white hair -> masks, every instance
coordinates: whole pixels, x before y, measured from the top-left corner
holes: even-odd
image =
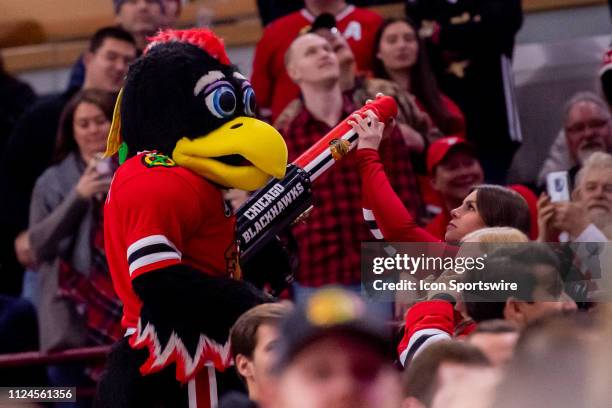
[[[604,100],[596,94],[592,92],[588,91],[582,91],[584,92],[579,92],[573,95],[565,105],[564,108],[564,121],[567,122],[570,112],[575,105],[582,102],[587,102],[595,104],[607,118],[610,118],[611,116],[608,106]]]
[[[602,152],[593,152],[584,163],[582,167],[576,175],[575,179],[577,188],[580,185],[584,176],[588,171],[597,170],[612,170],[612,155],[608,153]]]

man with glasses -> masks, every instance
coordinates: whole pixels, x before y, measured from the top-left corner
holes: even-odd
[[[565,126],[565,131],[570,155],[578,164],[582,164],[591,154],[597,151],[606,151],[610,150],[612,138],[612,128],[610,125],[610,112],[604,107],[592,101],[586,100],[576,102],[568,111]]]
[[[560,171],[565,170],[569,171],[572,180],[589,156],[593,153],[598,151],[612,153],[612,119],[606,103],[598,96],[590,92],[580,92],[572,97],[566,105],[564,125],[563,130],[556,139],[542,168],[538,177],[539,184],[544,184],[547,174],[553,171]]]

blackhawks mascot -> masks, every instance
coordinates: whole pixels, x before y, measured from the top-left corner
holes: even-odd
[[[98,388],[96,407],[207,407],[216,405],[215,370],[222,371],[231,364],[228,340],[229,328],[244,311],[267,300],[263,293],[241,280],[235,241],[235,219],[222,197],[222,188],[259,189],[272,177],[284,177],[287,161],[287,149],[280,134],[273,127],[253,118],[255,102],[252,86],[230,63],[221,40],[208,30],[167,30],[153,37],[143,56],[130,67],[125,86],[118,99],[108,144],[107,155],[118,152],[122,164],[116,173],[108,195],[104,213],[106,251],[115,288],[124,305],[122,324],[127,335],[111,351],[106,372]]]

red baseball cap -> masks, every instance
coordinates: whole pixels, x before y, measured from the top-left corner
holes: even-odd
[[[461,147],[473,153],[474,153],[472,145],[466,140],[460,137],[454,136],[437,139],[435,142],[431,144],[428,150],[426,163],[428,173],[431,174],[433,170],[447,155],[452,150]]]

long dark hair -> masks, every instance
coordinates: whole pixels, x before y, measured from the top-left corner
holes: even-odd
[[[530,234],[530,211],[526,200],[518,193],[508,188],[496,185],[483,184],[485,185],[476,186],[472,191],[477,191],[476,202],[478,213],[487,227],[512,227],[524,232],[528,237]]]
[[[82,90],[75,94],[66,104],[60,118],[53,160],[54,164],[60,162],[70,153],[78,150],[78,146],[74,137],[74,129],[73,124],[75,111],[81,103],[89,103],[98,107],[109,121],[112,121],[113,111],[117,94],[110,92],[94,89]]]
[[[375,77],[385,79],[390,79],[382,60],[377,57],[380,47],[382,37],[387,27],[392,24],[399,22],[405,23],[413,29],[415,33],[416,40],[418,44],[418,52],[415,65],[410,70],[410,74],[411,93],[415,95],[424,106],[427,112],[431,117],[433,121],[440,129],[443,133],[448,134],[453,133],[453,118],[443,104],[438,85],[430,65],[425,46],[418,34],[418,29],[415,23],[409,18],[391,18],[385,20],[379,28],[376,34],[374,44],[372,58],[372,71]]]

